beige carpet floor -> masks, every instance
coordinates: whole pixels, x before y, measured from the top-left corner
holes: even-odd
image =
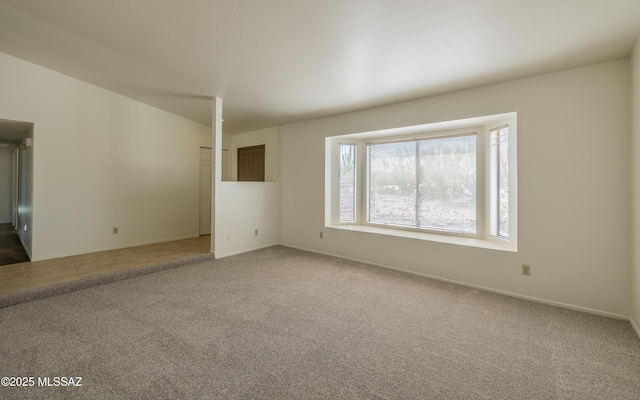
[[[34,387],[0,387],[0,398],[103,398],[338,399],[640,399],[640,341],[627,322],[568,310],[489,293],[339,259],[278,246],[220,260],[198,258],[186,263],[149,268],[146,275],[106,280],[107,284],[86,281],[84,286],[11,298],[0,311],[0,376],[35,377]],[[38,377],[54,382],[54,377],[82,377],[82,386],[38,386]]]

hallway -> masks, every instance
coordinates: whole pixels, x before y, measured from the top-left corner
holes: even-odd
[[[11,223],[2,223],[0,226],[0,266],[25,262],[29,262],[30,261],[20,241],[16,231],[13,228]]]

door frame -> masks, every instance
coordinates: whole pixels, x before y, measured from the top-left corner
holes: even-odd
[[[249,180],[256,182],[262,182],[266,181],[266,147],[265,143],[260,145],[255,145],[237,148],[236,154],[237,162],[237,180],[241,182],[240,178],[241,174],[240,171],[241,161],[240,152],[242,151],[259,149],[262,150],[262,180]]]

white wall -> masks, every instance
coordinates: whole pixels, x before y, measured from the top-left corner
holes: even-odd
[[[220,192],[216,199],[215,252],[216,259],[261,248],[279,244],[279,215],[280,198],[279,193],[280,187],[278,182],[221,182],[215,189]],[[254,235],[257,228],[258,236]]]
[[[281,127],[281,244],[333,254],[467,284],[609,315],[626,316],[629,308],[630,222],[630,86],[629,59],[518,80],[362,111],[288,125]],[[519,250],[514,253],[324,228],[324,137],[329,136],[502,113],[518,112],[519,230]],[[531,264],[531,277],[521,276],[521,264]],[[324,239],[319,239],[319,231],[324,231]]]
[[[230,135],[222,134],[223,148],[229,148],[231,172],[231,182],[218,182],[216,186],[215,241],[215,257],[219,258],[279,244],[280,212],[279,155],[279,128],[271,128],[239,134]],[[265,144],[265,182],[234,182],[237,178],[237,148]],[[258,236],[254,233],[258,229]]]
[[[43,259],[195,236],[198,236],[198,155],[200,146],[211,146],[211,129],[205,126],[13,57],[0,52],[0,88],[0,118],[34,122],[33,183],[33,260]],[[112,227],[119,227],[119,235],[112,235]]]
[[[633,163],[633,179],[632,183],[633,193],[632,201],[633,219],[632,236],[631,234],[632,257],[630,287],[631,285],[630,317],[637,334],[640,335],[640,245],[637,240],[640,239],[640,39],[638,39],[634,48],[631,58],[632,80],[632,117],[633,125],[632,129],[633,143],[632,151]]]
[[[232,135],[227,133],[222,133],[222,141],[221,139],[222,147],[222,155],[221,153],[222,161],[222,181],[231,181],[231,159],[230,161],[231,153],[230,149],[231,147]]]
[[[261,248],[279,244],[280,214],[279,159],[279,128],[270,128],[261,130],[228,136],[222,133],[220,140],[223,148],[230,147],[232,170],[232,178],[237,180],[237,148],[265,144],[265,176],[266,182],[216,182],[215,227],[213,239],[216,259]]]
[[[0,223],[11,223],[11,211],[12,189],[12,153],[6,150],[0,149]]]
[[[261,130],[231,135],[230,156],[231,176],[231,180],[237,181],[237,156],[238,148],[261,145],[265,145],[265,181],[270,182],[275,182],[279,181],[279,162],[280,158],[279,151],[280,146],[279,139],[279,128],[269,128]]]

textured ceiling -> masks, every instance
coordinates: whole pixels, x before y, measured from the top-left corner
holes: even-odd
[[[225,0],[0,0],[0,51],[108,89],[205,124],[211,125],[211,97],[218,96],[224,99],[224,132],[235,133],[365,108],[537,74],[627,57],[640,34],[640,0]]]

